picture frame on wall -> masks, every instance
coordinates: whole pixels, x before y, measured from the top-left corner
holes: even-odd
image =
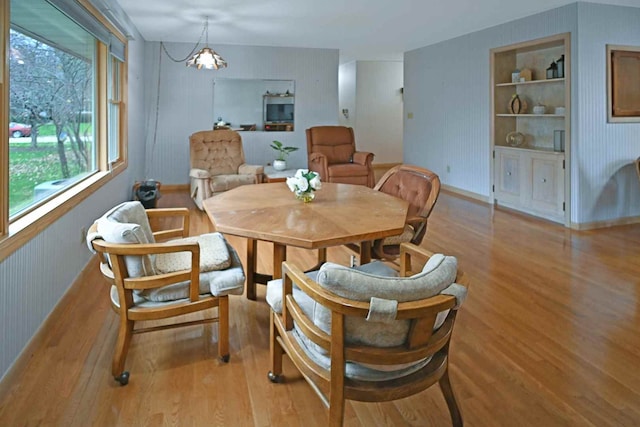
[[[607,45],[608,111],[608,122],[640,122],[640,47],[615,45]]]

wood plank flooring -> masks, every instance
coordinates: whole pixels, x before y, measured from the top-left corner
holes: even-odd
[[[581,232],[443,193],[434,210],[423,245],[430,250],[457,256],[472,285],[459,315],[451,347],[451,381],[467,426],[640,426],[640,225]],[[285,357],[285,384],[273,384],[268,381],[268,308],[264,298],[265,287],[259,285],[257,302],[240,296],[230,298],[230,364],[217,361],[217,325],[196,326],[135,336],[126,362],[132,378],[128,386],[120,387],[110,376],[110,363],[117,330],[116,316],[109,307],[107,289],[94,262],[57,308],[40,344],[0,383],[0,426],[50,425],[55,426],[325,426],[328,411]],[[410,398],[381,404],[348,402],[344,419],[347,426],[448,426],[450,422],[443,398],[437,386]],[[197,211],[185,193],[165,194],[160,206],[188,206],[192,209],[191,234],[210,231],[206,215]],[[314,252],[290,249],[287,257],[307,268],[314,263]],[[259,244],[259,271],[270,272],[270,245]],[[350,252],[341,247],[328,250],[329,261],[348,264]],[[244,239],[229,237],[230,242],[244,258]]]

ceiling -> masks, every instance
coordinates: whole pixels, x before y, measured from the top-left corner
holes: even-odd
[[[385,60],[402,59],[403,52],[428,45],[575,2],[570,0],[359,0],[174,0],[117,0],[146,41],[197,42],[202,33],[205,17],[209,16],[209,43],[215,49],[216,44],[325,48],[339,49],[341,63],[357,60]],[[598,3],[625,6],[640,7],[640,0],[599,0]]]

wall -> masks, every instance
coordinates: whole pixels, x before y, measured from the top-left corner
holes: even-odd
[[[129,41],[129,137],[129,168],[111,181],[10,256],[0,263],[0,376],[3,376],[90,259],[92,255],[81,240],[81,227],[88,227],[92,222],[109,208],[129,197],[133,182],[140,177],[144,162],[144,137],[143,128],[135,124],[143,122],[144,98],[142,79],[144,75],[143,71],[144,41],[138,36],[135,41]],[[98,290],[104,290],[104,283],[86,284],[96,286]]]
[[[340,66],[340,109],[349,108],[349,116],[347,120],[340,112],[340,123],[354,128],[358,150],[373,152],[375,156],[374,163],[389,163],[402,162],[402,126],[403,106],[401,89],[403,85],[403,63],[399,61],[355,61]]]
[[[405,53],[404,76],[404,162],[411,163],[433,170],[439,175],[443,184],[489,199],[491,187],[490,118],[490,78],[489,49],[565,32],[575,33],[577,27],[576,4],[566,6]],[[572,106],[573,101],[576,92],[572,92]]]
[[[573,156],[572,180],[576,185],[572,194],[575,211],[575,221],[581,223],[606,222],[612,219],[640,216],[640,185],[632,163],[640,154],[640,123],[607,123],[607,112],[606,44],[640,46],[640,8],[618,7],[589,3],[578,3],[578,59],[573,62],[579,72],[576,77],[580,98],[580,109],[575,113],[578,122],[574,136],[577,142],[574,146]]]
[[[607,43],[616,44],[640,45],[640,9],[580,2],[405,53],[404,161],[416,163],[437,172],[445,184],[489,200],[491,196],[491,158],[489,138],[489,52],[492,48],[566,32],[572,32],[572,80],[571,152],[571,221],[573,226],[582,227],[601,225],[627,218],[636,219],[640,212],[640,194],[638,181],[631,163],[640,153],[638,136],[639,124],[610,124],[606,122],[606,72],[605,51]],[[407,119],[411,112],[415,118]]]
[[[230,45],[216,45],[212,46],[229,64],[228,68],[215,71],[199,70],[185,66],[184,62],[173,62],[163,52],[160,56],[160,43],[149,43],[145,57],[146,90],[145,97],[150,107],[144,124],[147,152],[145,175],[167,184],[185,184],[189,182],[189,135],[196,131],[211,129],[214,121],[213,112],[213,80],[218,78],[267,79],[295,80],[295,132],[242,132],[246,160],[250,164],[266,164],[272,162],[276,155],[268,146],[273,139],[281,140],[284,144],[301,148],[288,157],[289,166],[306,168],[306,138],[305,129],[314,125],[337,124],[338,116],[338,51],[331,49],[286,48]],[[175,59],[182,59],[194,48],[193,44],[177,43],[166,43],[166,49]]]
[[[339,70],[339,125],[344,126],[355,127],[355,119],[357,115],[356,101],[357,97],[356,92],[356,73],[357,65],[356,61],[351,61],[351,62],[340,65]],[[348,112],[348,117],[345,117],[342,111],[345,108]]]

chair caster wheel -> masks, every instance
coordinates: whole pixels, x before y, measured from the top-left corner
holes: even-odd
[[[220,359],[222,362],[227,363],[228,363],[230,359],[230,355],[228,353],[227,355],[221,356]]]
[[[115,376],[114,379],[119,382],[121,386],[124,386],[128,384],[130,375],[128,371],[123,371],[119,376]]]
[[[274,374],[270,371],[268,373],[268,379],[273,383],[278,383],[282,382],[282,375],[278,375]]]

